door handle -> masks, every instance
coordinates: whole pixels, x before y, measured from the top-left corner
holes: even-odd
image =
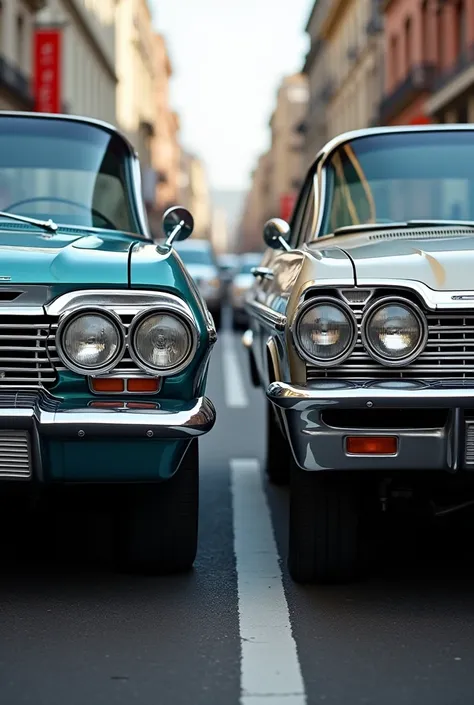
[[[253,267],[251,270],[252,275],[257,278],[268,279],[273,279],[274,275],[273,271],[269,268],[265,267]]]

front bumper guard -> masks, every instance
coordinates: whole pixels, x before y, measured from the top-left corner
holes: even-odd
[[[267,396],[277,409],[283,422],[296,462],[307,470],[349,469],[360,470],[441,470],[455,472],[462,468],[474,470],[474,381],[459,381],[453,380],[426,382],[414,380],[392,380],[361,382],[328,379],[312,383],[307,388],[278,381],[268,385]],[[335,428],[324,423],[323,412],[332,409],[405,409],[450,409],[446,425],[441,428],[379,428]],[[399,442],[397,454],[392,456],[349,455],[345,449],[345,438],[354,435],[397,435]],[[472,410],[466,417],[466,410]]]
[[[61,401],[42,391],[34,392],[4,393],[0,394],[0,429],[30,429],[41,436],[71,438],[107,438],[114,437],[140,439],[152,438],[167,440],[188,440],[209,432],[215,423],[216,413],[212,402],[205,396],[188,402],[169,400],[154,402],[154,408],[143,409],[134,407],[132,400],[125,399],[121,408],[109,407],[99,408],[90,406],[79,400],[73,402]],[[107,402],[111,401],[110,397],[101,401]],[[97,397],[94,402],[100,401]]]

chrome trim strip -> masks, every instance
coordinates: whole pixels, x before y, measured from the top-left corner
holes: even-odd
[[[403,289],[401,290],[417,293],[427,308],[433,311],[453,309],[458,310],[463,310],[474,309],[474,290],[458,290],[436,291],[430,288],[423,283],[412,280],[388,279],[358,278],[356,289],[375,288]],[[466,297],[471,296],[471,300],[460,300],[453,297]]]
[[[343,363],[352,353],[356,345],[358,337],[358,325],[353,311],[345,301],[328,296],[322,296],[309,299],[300,303],[296,309],[294,315],[293,320],[290,326],[290,331],[293,344],[300,357],[306,362],[325,368],[336,366]],[[351,340],[345,351],[335,358],[331,358],[325,360],[310,356],[308,352],[301,345],[298,327],[301,319],[305,312],[313,307],[324,303],[328,303],[341,310],[345,313],[352,328],[352,335]]]
[[[50,316],[58,316],[62,313],[86,306],[103,308],[114,311],[119,315],[124,314],[132,315],[141,312],[144,307],[156,307],[162,304],[174,306],[176,311],[192,317],[191,309],[185,301],[174,295],[161,291],[127,290],[89,289],[91,290],[72,291],[60,296],[45,307],[46,314]]]
[[[272,326],[277,330],[282,331],[286,328],[287,317],[282,314],[276,312],[259,302],[251,300],[246,300],[245,307],[258,318],[264,322]]]
[[[363,315],[360,326],[361,340],[366,351],[373,360],[387,367],[403,367],[407,366],[415,360],[424,352],[428,339],[429,332],[427,319],[421,309],[410,301],[398,296],[387,296],[376,300],[368,306]],[[408,310],[413,312],[420,325],[420,334],[418,342],[414,350],[408,355],[402,358],[398,358],[392,359],[383,357],[372,345],[367,334],[367,329],[372,318],[378,310],[392,303],[403,305]]]
[[[133,361],[142,369],[147,373],[155,376],[166,377],[178,374],[188,366],[194,357],[199,345],[199,341],[196,326],[192,315],[187,315],[182,312],[178,313],[172,304],[162,304],[155,309],[149,309],[137,314],[131,323],[128,331],[127,340],[129,353]],[[165,312],[172,314],[185,325],[190,335],[190,346],[183,360],[177,365],[172,368],[165,369],[152,366],[143,361],[136,350],[135,337],[137,327],[147,318]]]
[[[301,412],[311,409],[319,410],[339,408],[353,409],[362,408],[399,408],[405,406],[409,408],[474,408],[474,381],[470,384],[456,385],[454,380],[452,385],[408,380],[404,383],[398,379],[394,385],[394,380],[363,383],[331,379],[313,383],[307,387],[278,382],[271,383],[267,390],[267,396],[273,404],[281,408]]]

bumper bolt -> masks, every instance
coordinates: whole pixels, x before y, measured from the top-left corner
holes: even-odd
[[[152,430],[148,430],[146,433],[147,437],[152,438],[154,434]]]
[[[367,401],[366,404],[367,407],[369,408],[373,407],[373,402],[371,401]]]
[[[83,438],[85,435],[85,431],[83,430],[79,430],[78,432],[78,436],[81,438]]]

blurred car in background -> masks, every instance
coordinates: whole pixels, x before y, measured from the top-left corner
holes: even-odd
[[[262,258],[262,253],[254,253],[241,254],[237,272],[234,277],[231,287],[231,299],[233,327],[237,329],[246,326],[248,321],[248,315],[245,309],[245,296],[254,283],[254,277],[252,273],[252,268],[259,265]]]
[[[234,253],[225,253],[217,256],[217,259],[221,281],[222,288],[223,302],[227,306],[229,302],[230,288],[233,278],[239,267],[239,256]]]
[[[211,244],[208,240],[195,239],[191,239],[184,242],[178,242],[175,247],[176,251],[179,255],[192,278],[193,278],[213,317],[216,329],[220,328],[223,290],[219,269],[216,257]]]

